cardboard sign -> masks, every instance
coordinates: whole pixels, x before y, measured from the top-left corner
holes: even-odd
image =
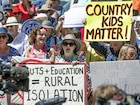
[[[140,62],[137,60],[132,60],[130,61],[116,61],[100,62],[93,62],[95,63],[91,62],[90,64],[90,68],[92,80],[92,85],[93,89],[94,89],[98,88],[96,87],[102,84],[112,84],[116,85],[121,89],[125,91],[129,94],[140,93]]]
[[[86,5],[86,10],[85,8],[86,14],[86,22],[84,34],[84,40],[87,41],[129,41],[130,39],[131,30],[132,16],[132,1],[123,1],[121,2],[88,2]]]
[[[86,7],[78,6],[74,5],[76,6],[70,9],[66,12],[65,12],[64,16],[65,15],[64,23],[63,24],[63,28],[68,28],[73,27],[71,28],[76,27],[82,27],[85,25],[81,22],[85,19],[85,10],[84,12],[85,8]]]
[[[37,64],[28,64],[26,65],[29,69],[30,76],[29,74],[30,81],[29,86],[30,91],[24,93],[24,105],[35,105],[35,103],[41,100],[43,100],[53,98],[58,96],[67,98],[66,103],[62,104],[65,105],[85,105],[86,99],[86,94],[85,96],[86,88],[86,75],[85,64],[79,64],[75,66],[73,66],[70,64],[49,64],[44,63],[40,64],[39,63]]]

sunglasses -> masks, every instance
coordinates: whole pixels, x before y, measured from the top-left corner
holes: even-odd
[[[137,57],[137,54],[133,53],[130,53],[126,56],[133,57]]]
[[[69,46],[67,45],[71,46],[74,46],[76,44],[72,42],[68,43],[67,42],[63,42],[64,47],[65,46]]]
[[[14,26],[6,26],[6,28],[12,27],[11,28]]]
[[[6,39],[8,37],[5,35],[1,36],[0,35],[0,39]]]

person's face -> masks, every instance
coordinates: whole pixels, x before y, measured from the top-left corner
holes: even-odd
[[[14,25],[10,25],[12,26],[6,26],[7,29],[10,34],[13,35],[18,32],[18,26]]]
[[[61,32],[64,38],[64,36],[71,33],[71,29],[69,28],[63,28],[62,27]]]
[[[129,47],[125,57],[125,60],[135,60],[137,55],[137,53],[135,49],[130,47]]]
[[[12,14],[14,15],[12,16],[16,17],[17,20],[20,24],[21,20],[22,14],[21,12],[16,12]]]
[[[123,44],[123,42],[112,42],[110,43],[112,48],[113,48],[114,51],[119,51]]]
[[[39,32],[38,30],[36,37],[36,42],[42,44],[40,43],[44,44],[45,43],[48,36],[48,32],[43,28],[39,30],[41,31]]]
[[[76,46],[73,40],[65,40],[64,42],[63,40],[62,47],[64,51],[64,53],[67,57],[67,55],[72,55],[73,54],[76,47]]]
[[[1,35],[0,33],[0,45],[5,45],[8,41],[8,36],[6,34],[2,33]]]

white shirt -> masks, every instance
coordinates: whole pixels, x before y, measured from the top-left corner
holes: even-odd
[[[17,36],[16,36],[12,42],[11,44],[10,42],[10,46],[11,46],[18,50],[18,51],[21,55],[22,56],[26,55],[25,54],[25,52],[29,44],[28,37],[29,36],[23,33],[19,32]]]

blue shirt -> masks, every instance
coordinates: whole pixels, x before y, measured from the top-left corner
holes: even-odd
[[[8,62],[12,56],[20,56],[19,52],[14,48],[9,46],[9,53],[4,55],[2,54],[0,54],[0,58],[5,61]]]

